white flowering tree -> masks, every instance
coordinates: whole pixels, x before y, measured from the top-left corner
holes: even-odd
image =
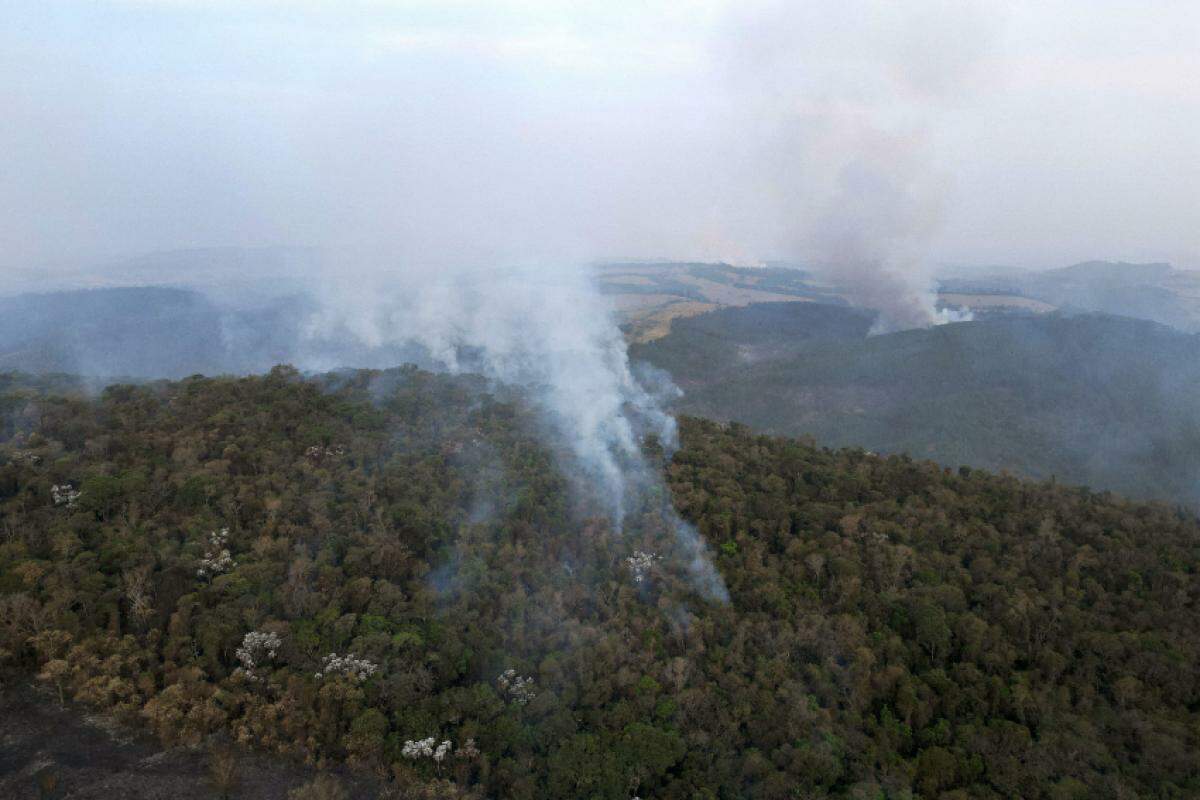
[[[345,454],[345,448],[341,445],[326,446],[312,445],[305,449],[305,457],[314,464],[318,464],[328,459],[339,458]]]
[[[59,506],[74,507],[82,495],[80,491],[76,490],[68,483],[60,485],[56,484],[51,487],[51,494],[52,500],[55,506]]]
[[[635,583],[642,583],[648,576],[655,562],[661,557],[654,553],[637,550],[630,556],[625,559],[633,575]]]
[[[452,753],[452,741],[444,740],[436,744],[435,736],[419,740],[406,740],[402,748],[402,756],[417,761],[428,759],[433,762],[440,777],[443,763]],[[479,757],[479,751],[475,745],[474,739],[468,739],[466,744],[453,751],[453,756],[462,759],[473,759]]]
[[[281,637],[277,633],[260,631],[251,631],[244,636],[241,646],[237,649],[235,654],[241,665],[235,670],[234,674],[243,676],[251,681],[262,681],[263,677],[256,670],[274,660],[282,643]]]
[[[344,677],[360,683],[365,681],[378,670],[378,665],[364,658],[359,657],[352,653],[342,655],[331,653],[323,658],[321,670],[315,674],[316,680],[324,680],[329,678]]]
[[[214,531],[210,533],[208,546],[197,570],[198,577],[211,579],[217,575],[225,573],[237,566],[227,546],[229,532],[228,528],[224,528],[219,531]]]
[[[523,707],[536,697],[535,683],[532,677],[518,675],[514,669],[510,668],[501,673],[497,679],[497,685],[503,695],[507,695],[511,701]]]

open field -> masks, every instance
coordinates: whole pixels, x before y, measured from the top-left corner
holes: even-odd
[[[627,321],[627,335],[629,341],[645,343],[668,335],[674,320],[698,315],[719,308],[716,304],[691,301],[675,301],[663,306],[657,307],[644,314],[631,316]]]
[[[755,303],[828,301],[837,299],[830,290],[811,282],[811,276],[801,270],[775,267],[736,267],[724,264],[662,263],[623,263],[596,266],[597,282],[602,293],[610,297],[624,331],[631,341],[646,342],[668,335],[673,320],[692,316],[725,307],[741,307]]]

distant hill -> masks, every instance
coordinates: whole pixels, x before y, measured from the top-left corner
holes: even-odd
[[[174,288],[221,287],[238,296],[293,293],[302,288],[305,279],[320,270],[321,252],[313,248],[272,246],[266,247],[209,247],[156,251],[100,263],[76,263],[6,269],[0,282],[0,294],[7,294],[152,285]]]
[[[801,271],[789,269],[746,270],[713,265],[665,265],[645,273],[625,264],[602,273],[611,292],[666,291],[705,293],[697,316],[677,316],[654,341],[632,344],[632,355],[667,370],[686,391],[681,411],[743,422],[768,432],[810,435],[822,444],[863,446],[881,452],[908,452],[952,465],[966,464],[1112,489],[1138,496],[1200,502],[1200,350],[1195,336],[1143,321],[1100,315],[998,313],[973,323],[868,337],[874,312],[819,301]],[[135,286],[0,298],[0,370],[77,374],[100,380],[174,378],[197,374],[248,374],[286,362],[327,368],[429,363],[414,347],[368,347],[335,331],[318,341],[305,328],[317,306],[311,296],[289,295],[241,306],[193,290]],[[661,324],[661,316],[630,321],[632,336],[647,323]],[[750,302],[761,293],[789,298],[789,302]],[[1070,274],[1090,274],[1091,268],[1075,267]]]
[[[770,302],[811,302],[844,303],[832,289],[817,282],[811,273],[790,265],[774,264],[762,267],[739,267],[721,263],[677,262],[621,262],[596,265],[596,280],[601,292],[611,297],[624,330],[631,341],[648,341],[666,335],[673,319],[693,316],[720,308]]]
[[[1138,263],[1089,261],[1058,269],[1023,273],[1010,271],[981,277],[945,279],[941,281],[941,294],[948,302],[963,303],[963,296],[973,297],[980,308],[995,307],[1004,296],[1012,306],[1038,304],[1032,310],[1046,311],[1055,307],[1068,310],[1101,312],[1155,321],[1191,332],[1200,331],[1200,272],[1177,270],[1165,263]],[[963,304],[976,305],[972,300]]]
[[[686,392],[678,407],[686,413],[742,422],[766,432],[810,436],[827,446],[859,446],[881,452],[907,452],[951,465],[963,464],[1121,491],[1136,496],[1200,503],[1200,338],[1145,321],[1102,315],[1011,315],[867,338],[871,316],[852,309],[814,304],[769,304],[727,309],[675,322],[668,337],[632,347],[631,354],[669,372]]]
[[[324,339],[311,336],[304,327],[318,307],[310,295],[280,294],[237,303],[190,289],[151,287],[89,289],[0,297],[0,372],[17,370],[36,374],[71,373],[97,378],[178,378],[196,374],[245,374],[265,370],[278,363],[317,363],[332,368],[346,365],[371,366],[420,361],[422,354],[406,347],[366,347],[352,337],[334,334]]]
[[[1177,270],[1168,264],[1089,261],[1057,269],[1033,272],[999,267],[960,273],[939,279],[938,305],[972,309],[978,318],[1045,313],[1061,310],[1071,313],[1098,312],[1155,321],[1188,332],[1200,332],[1200,272]],[[624,262],[599,265],[596,269],[601,290],[612,297],[629,340],[643,343],[666,336],[674,319],[691,317],[724,308],[771,302],[810,302],[847,304],[834,274],[821,276],[796,264],[774,263],[761,267],[739,267],[726,264],[679,262]]]
[[[278,363],[302,363],[326,370],[345,366],[385,367],[407,362],[427,364],[422,353],[406,346],[366,346],[345,331],[327,331],[317,338],[307,324],[321,306],[303,278],[318,256],[305,250],[216,248],[152,254],[108,267],[106,274],[133,281],[157,275],[167,286],[102,287],[0,296],[0,369],[40,373],[67,372],[102,378],[178,378],[193,374],[246,374],[265,370]],[[598,265],[595,273],[598,290],[611,299],[622,328],[632,341],[647,340],[667,334],[671,320],[716,309],[772,301],[842,303],[828,290],[813,283],[811,274],[788,266],[745,268],[722,264],[633,262]],[[286,274],[294,268],[294,279],[264,280],[260,275]]]
[[[178,377],[194,372],[222,372],[221,312],[200,293],[177,289],[140,287],[132,288],[71,291],[0,298],[0,369],[39,372],[72,372],[90,375],[110,375]]]

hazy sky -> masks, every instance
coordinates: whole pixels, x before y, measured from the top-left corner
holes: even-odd
[[[1162,259],[1200,268],[1200,4],[1194,0],[943,2],[453,2],[254,0],[67,1],[8,0],[0,18],[0,269],[79,264],[156,249],[219,245],[348,245],[387,248],[414,262],[579,260],[617,256],[718,259],[835,258],[851,236],[854,251],[903,263],[964,262],[1056,266],[1087,258]]]

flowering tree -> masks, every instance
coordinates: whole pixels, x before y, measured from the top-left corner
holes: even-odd
[[[202,578],[210,578],[228,571],[237,566],[226,546],[229,534],[228,528],[224,528],[219,531],[211,532],[209,538],[209,545],[197,571],[197,575]]]
[[[81,492],[75,489],[69,484],[55,485],[51,486],[51,496],[55,506],[59,506],[74,507],[81,496]]]
[[[625,560],[633,574],[635,583],[642,583],[648,575],[655,561],[661,558],[658,554],[638,550],[628,557]]]
[[[345,449],[343,445],[326,446],[314,445],[309,447],[305,451],[305,457],[314,464],[318,464],[327,459],[339,458],[345,454]]]
[[[401,752],[404,757],[416,760],[427,758],[433,760],[440,776],[442,764],[451,751],[452,745],[451,740],[444,740],[435,746],[435,737],[430,737],[420,740],[406,740]],[[468,743],[473,747],[473,740]]]
[[[331,653],[323,659],[321,671],[316,673],[315,677],[319,680],[329,677],[343,676],[359,682],[363,682],[378,670],[378,665],[364,658],[360,658],[351,653],[341,656],[335,653]]]
[[[252,681],[261,681],[262,677],[255,672],[256,668],[273,660],[282,642],[281,638],[273,632],[251,631],[244,636],[241,646],[236,651],[236,656],[242,665],[234,671],[234,675],[242,675]]]
[[[511,700],[519,705],[524,706],[536,697],[533,678],[526,676],[518,676],[513,668],[509,668],[497,677],[497,684],[503,694],[507,694]]]

